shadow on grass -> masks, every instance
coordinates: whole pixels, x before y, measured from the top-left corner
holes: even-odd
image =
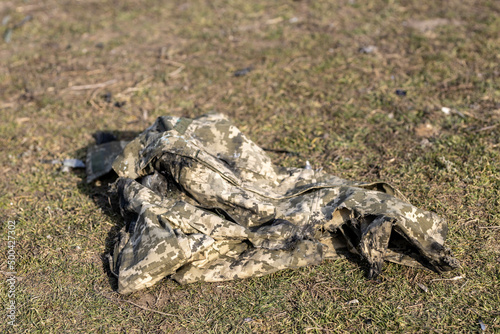
[[[113,171],[111,172],[98,178],[98,179],[89,183],[86,182],[86,172],[78,174],[82,179],[77,186],[78,190],[92,199],[95,204],[107,215],[114,225],[108,232],[105,242],[105,247],[104,252],[99,255],[102,262],[102,269],[107,275],[109,284],[113,290],[117,290],[118,286],[118,279],[111,269],[109,261],[109,255],[113,253],[113,249],[119,232],[125,224],[123,219],[120,213],[119,198],[109,191],[111,186],[119,176]],[[120,131],[113,131],[118,140],[131,140],[137,136],[140,132]],[[85,159],[88,149],[96,144],[92,144],[76,150],[74,155]]]

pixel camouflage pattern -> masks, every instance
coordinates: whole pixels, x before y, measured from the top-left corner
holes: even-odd
[[[447,223],[435,214],[412,206],[394,189],[386,183],[367,184],[345,180],[310,168],[282,168],[275,166],[263,150],[250,140],[221,114],[209,114],[193,119],[166,116],[158,118],[156,122],[126,146],[123,151],[113,162],[113,168],[120,177],[114,185],[114,190],[119,194],[122,214],[127,223],[120,233],[111,261],[111,269],[118,274],[119,293],[129,293],[151,286],[168,275],[181,284],[201,281],[214,282],[265,275],[284,269],[319,264],[325,259],[339,258],[349,252],[359,255],[370,264],[370,277],[379,274],[385,260],[410,266],[427,267],[440,272],[456,268],[458,263],[443,245],[447,234]]]

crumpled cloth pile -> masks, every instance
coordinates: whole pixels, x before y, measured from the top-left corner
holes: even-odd
[[[348,181],[312,168],[287,168],[275,166],[268,155],[221,114],[209,114],[194,119],[166,116],[158,118],[155,123],[128,144],[114,143],[123,151],[112,161],[112,167],[119,177],[113,186],[120,199],[121,213],[126,223],[117,240],[110,261],[111,270],[118,276],[118,292],[126,294],[151,286],[167,276],[182,284],[196,282],[215,282],[261,276],[285,269],[319,264],[325,259],[332,259],[355,253],[369,264],[369,276],[375,276],[381,272],[383,262],[388,261],[415,267],[424,267],[440,272],[456,268],[458,264],[444,244],[447,232],[447,222],[435,214],[418,208],[410,204],[394,189],[386,183],[367,183]]]

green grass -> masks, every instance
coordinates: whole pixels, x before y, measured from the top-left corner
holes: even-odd
[[[494,1],[449,1],[446,6],[430,1],[292,1],[172,1],[165,4],[159,1],[92,1],[80,2],[48,0],[40,4],[33,2],[10,2],[0,5],[0,18],[10,15],[12,20],[0,29],[12,27],[29,13],[34,19],[13,31],[11,43],[0,42],[0,99],[0,175],[1,259],[7,256],[7,221],[16,220],[17,282],[16,286],[17,326],[9,327],[5,314],[0,319],[0,331],[21,333],[134,332],[220,333],[361,332],[433,333],[480,332],[480,318],[490,332],[500,332],[500,213],[500,83],[498,65],[500,58],[500,5]],[[415,205],[438,213],[449,220],[448,243],[463,267],[442,277],[434,273],[388,264],[378,281],[367,280],[363,264],[348,260],[325,261],[322,265],[280,272],[264,277],[232,282],[181,286],[167,279],[149,289],[122,297],[112,291],[116,283],[108,274],[104,257],[122,220],[106,196],[108,179],[86,186],[83,171],[64,173],[56,166],[41,163],[42,159],[83,158],[95,130],[110,130],[128,139],[162,115],[196,116],[215,110],[226,114],[261,147],[292,151],[298,155],[270,153],[277,164],[302,167],[306,161],[342,178],[366,181],[384,180],[398,187]],[[414,27],[415,22],[445,17],[445,23],[422,31]],[[244,77],[233,77],[233,71],[250,66],[255,69]],[[116,80],[104,87],[82,90],[76,86],[103,83]],[[0,293],[2,306],[9,302],[6,283]],[[0,261],[1,278],[6,281],[7,261]],[[377,46],[373,53],[359,53],[359,47]],[[407,96],[396,96],[395,89],[407,90]],[[457,276],[466,277],[458,280],[436,280]],[[111,92],[111,104],[101,97]],[[448,115],[441,111],[442,106],[453,109]],[[127,102],[119,109],[114,102]],[[426,285],[426,293],[417,284]]]

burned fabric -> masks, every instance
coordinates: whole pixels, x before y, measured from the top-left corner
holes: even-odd
[[[210,114],[193,119],[166,116],[158,118],[155,123],[127,145],[113,163],[113,168],[120,177],[113,186],[120,198],[121,211],[126,223],[117,240],[111,260],[111,268],[118,277],[119,293],[128,293],[148,287],[168,276],[182,284],[201,281],[214,282],[261,276],[285,269],[319,264],[325,259],[334,259],[349,253],[357,254],[369,263],[371,276],[379,274],[385,260],[405,265],[425,267],[441,272],[457,267],[458,263],[444,246],[448,224],[435,214],[412,206],[399,193],[386,183],[365,183],[349,181],[309,168],[282,168],[275,166],[263,150],[245,136],[221,114]]]

